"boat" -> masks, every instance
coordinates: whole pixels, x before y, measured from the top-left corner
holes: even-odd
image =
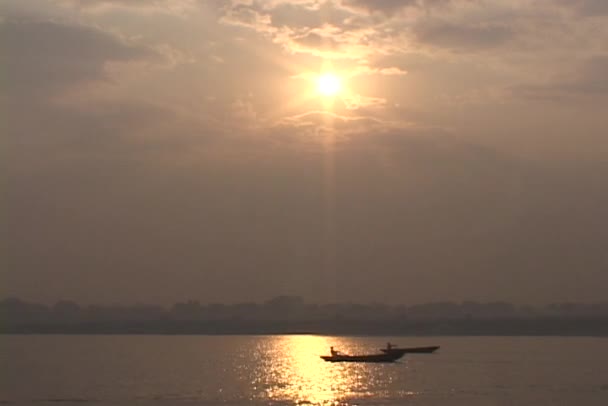
[[[441,347],[439,346],[412,347],[402,348],[389,346],[386,348],[379,349],[384,353],[398,353],[402,354],[411,353],[433,353]]]
[[[331,355],[323,356],[319,357],[328,362],[349,362],[372,363],[389,363],[394,362],[400,358],[403,357],[404,353],[396,352],[388,352],[374,354],[356,355],[349,355],[337,352],[336,352]]]

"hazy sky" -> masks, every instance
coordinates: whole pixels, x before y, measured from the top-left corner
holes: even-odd
[[[4,0],[0,1],[1,267],[0,295],[40,301],[71,299],[86,303],[170,302],[192,298],[207,302],[259,301],[278,294],[297,294],[318,302],[340,301],[410,303],[441,300],[506,300],[521,303],[607,300],[608,277],[608,0]],[[326,73],[341,81],[334,95],[324,95],[316,82]]]

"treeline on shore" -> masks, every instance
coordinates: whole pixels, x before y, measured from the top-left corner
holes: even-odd
[[[0,333],[99,334],[276,334],[299,333],[376,335],[581,335],[608,336],[608,302],[588,304],[574,303],[562,303],[543,306],[518,306],[504,302],[439,302],[407,306],[401,305],[341,303],[333,304],[309,304],[299,297],[279,296],[262,303],[205,304],[195,301],[177,303],[168,308],[154,305],[92,305],[82,306],[70,301],[60,301],[51,306],[10,298],[0,301]]]

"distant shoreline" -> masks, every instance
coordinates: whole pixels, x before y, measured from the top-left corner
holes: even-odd
[[[367,321],[345,320],[293,321],[286,320],[272,321],[225,320],[207,321],[184,321],[164,320],[142,321],[119,321],[72,323],[40,323],[20,324],[2,323],[0,334],[34,334],[77,335],[95,334],[114,335],[292,335],[373,336],[564,336],[608,337],[608,318],[596,318],[573,319],[565,318],[536,318],[531,319],[459,320],[441,320],[409,321],[397,320]]]
[[[392,306],[380,304],[363,304],[343,303],[320,305],[307,303],[300,297],[278,296],[263,303],[245,303],[229,305],[215,304],[202,304],[197,301],[178,303],[169,308],[152,305],[114,306],[84,305],[62,300],[51,306],[26,302],[13,297],[0,301],[0,334],[114,334],[213,335],[259,335],[312,334],[342,336],[594,336],[601,337],[608,336],[608,303],[563,303],[534,308],[501,302],[478,303],[465,301],[461,303],[440,302],[408,306]]]
[[[298,335],[324,336],[339,337],[442,337],[540,337],[585,338],[608,338],[608,334],[598,335],[576,334],[569,335],[557,334],[457,334],[446,334],[432,335],[410,334],[389,334],[385,335],[363,334],[338,334],[316,333],[131,333],[127,332],[121,333],[91,333],[81,332],[77,333],[53,332],[29,332],[25,333],[15,332],[0,332],[0,336],[98,336],[202,336],[206,336],[210,337],[215,336],[275,336]]]

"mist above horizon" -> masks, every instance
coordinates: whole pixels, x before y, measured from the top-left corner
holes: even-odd
[[[5,0],[0,7],[0,110],[2,262],[0,294],[49,303],[62,298],[93,303],[172,303],[187,298],[208,298],[209,302],[262,301],[278,292],[310,298],[314,302],[370,302],[405,303],[475,300],[538,304],[605,301],[608,282],[608,143],[606,110],[608,94],[608,3],[595,0],[501,1],[431,0],[379,2],[370,0],[236,1],[160,0],[152,2],[121,0]]]

